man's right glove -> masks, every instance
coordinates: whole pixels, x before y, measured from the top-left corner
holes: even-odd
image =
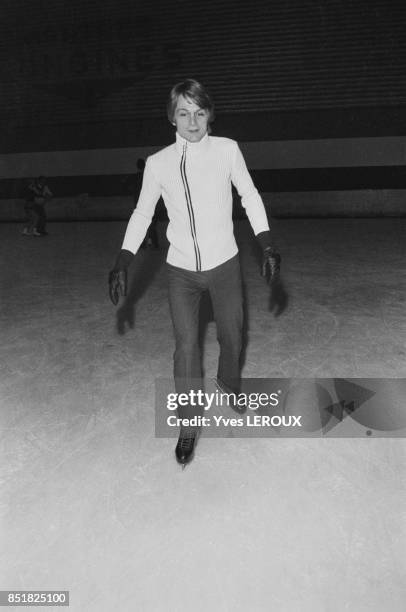
[[[261,272],[262,276],[266,278],[269,283],[271,283],[279,276],[281,260],[280,254],[275,249],[273,240],[272,240],[270,231],[266,230],[257,234],[256,237],[259,244],[262,250],[262,257]]]
[[[110,299],[114,305],[118,304],[120,295],[124,298],[127,294],[127,269],[132,260],[134,255],[129,251],[125,250],[121,250],[114,267],[110,272],[108,279]]]

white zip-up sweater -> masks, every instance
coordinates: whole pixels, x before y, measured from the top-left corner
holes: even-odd
[[[238,251],[233,231],[231,182],[235,185],[255,235],[270,229],[262,200],[253,183],[238,145],[234,140],[206,135],[196,144],[183,139],[177,132],[175,143],[148,157],[144,171],[143,184],[138,202],[128,224],[122,248],[135,254],[139,248],[151,222],[158,199],[162,196],[167,209],[169,220],[167,235],[170,245],[167,258],[168,263],[187,270],[198,271],[209,270],[223,263],[235,255]]]

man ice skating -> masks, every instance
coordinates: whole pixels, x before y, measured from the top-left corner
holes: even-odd
[[[254,232],[263,251],[262,274],[272,276],[279,271],[280,257],[272,247],[270,231],[264,205],[253,183],[237,143],[230,139],[210,136],[210,125],[214,118],[214,108],[210,97],[204,87],[195,80],[189,79],[174,86],[171,90],[167,106],[168,119],[176,128],[176,142],[147,158],[140,198],[128,224],[121,251],[109,276],[110,297],[116,306],[120,295],[127,295],[127,268],[142,242],[152,218],[157,201],[162,196],[168,213],[169,221],[167,236],[170,244],[167,259],[170,310],[175,336],[174,372],[176,392],[186,392],[199,385],[202,375],[198,333],[198,319],[200,298],[205,290],[210,293],[220,349],[217,378],[219,388],[238,393],[240,381],[240,357],[242,346],[242,291],[238,250],[233,231],[232,210],[232,183],[236,187]],[[178,462],[185,465],[192,459],[198,432],[196,428],[182,426],[175,452]],[[178,409],[179,417],[187,419],[196,414],[196,409],[188,406]]]

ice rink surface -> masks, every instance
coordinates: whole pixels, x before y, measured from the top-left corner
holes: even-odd
[[[131,287],[127,301],[116,310],[108,300],[107,277],[121,243],[125,222],[77,223],[50,223],[48,238],[21,237],[19,224],[0,224],[1,276],[0,414],[1,420],[1,590],[69,590],[71,612],[177,612],[181,611],[246,612],[403,612],[406,608],[406,533],[405,440],[392,438],[312,439],[237,439],[200,439],[194,461],[183,472],[174,459],[175,440],[154,438],[154,378],[172,376],[173,338],[166,293],[165,252],[140,251],[130,269]],[[406,377],[406,271],[406,219],[278,219],[273,223],[283,261],[283,280],[287,295],[286,308],[277,318],[269,309],[269,291],[260,276],[253,240],[246,222],[236,223],[245,287],[248,342],[243,373],[244,377]],[[204,368],[208,376],[215,376],[218,351],[214,323],[209,322],[205,336]]]

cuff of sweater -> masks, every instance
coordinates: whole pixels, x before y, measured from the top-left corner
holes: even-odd
[[[131,262],[134,256],[134,254],[128,250],[122,249],[119,254],[116,261],[114,266],[114,270],[123,270],[127,269]]]
[[[271,234],[269,230],[258,233],[256,236],[256,240],[257,239],[259,244],[263,251],[267,248],[272,247]]]

